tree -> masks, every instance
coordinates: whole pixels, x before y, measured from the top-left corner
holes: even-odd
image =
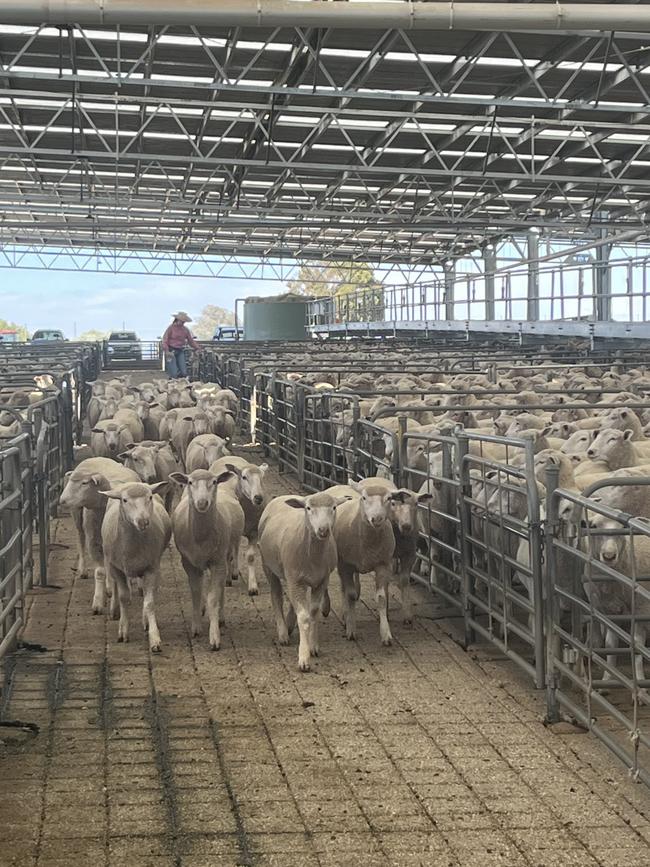
[[[29,338],[28,330],[25,326],[19,325],[8,320],[0,319],[0,330],[16,331],[18,341],[27,341]]]
[[[376,321],[383,320],[385,303],[383,284],[375,278],[373,269],[367,263],[347,262],[325,262],[302,265],[296,280],[288,281],[288,287],[295,294],[309,296],[334,296],[338,299],[337,306],[337,318],[344,320]]]
[[[235,317],[233,312],[219,306],[208,304],[203,309],[200,316],[192,330],[196,337],[202,340],[210,340],[213,336],[215,330],[218,325],[235,325]]]
[[[107,338],[107,334],[98,330],[92,329],[82,333],[77,340],[84,342],[93,342],[102,341]]]

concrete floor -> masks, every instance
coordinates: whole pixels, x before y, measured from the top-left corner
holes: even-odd
[[[38,724],[38,735],[0,728],[0,865],[51,867],[122,865],[133,867],[225,867],[232,865],[345,865],[561,867],[646,867],[650,862],[650,791],[627,780],[624,770],[591,735],[543,727],[543,698],[495,654],[468,655],[448,636],[432,601],[421,596],[415,628],[404,628],[393,611],[395,645],[381,648],[370,587],[365,583],[356,644],[343,640],[337,582],[333,582],[333,612],[321,628],[321,655],[310,674],[298,673],[296,646],[277,646],[266,581],[258,598],[249,599],[242,582],[226,591],[227,623],[221,652],[209,652],[206,637],[190,639],[188,585],[175,550],[165,554],[159,617],[163,654],[150,656],[136,612],[140,598],[134,598],[131,644],[116,644],[116,623],[90,615],[92,583],[75,577],[74,528],[66,516],[56,521],[50,588],[31,593],[25,641],[33,645],[17,654],[4,696],[4,717]],[[273,475],[274,494],[288,491],[289,483]]]

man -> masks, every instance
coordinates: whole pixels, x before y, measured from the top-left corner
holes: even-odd
[[[184,348],[188,345],[197,352],[200,348],[185,323],[192,321],[186,312],[181,311],[173,315],[173,321],[164,334],[162,340],[162,346],[167,358],[167,369],[170,379],[187,377],[187,368]]]

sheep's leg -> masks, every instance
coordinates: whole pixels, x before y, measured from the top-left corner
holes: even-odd
[[[257,548],[257,541],[255,536],[248,537],[248,544],[246,552],[246,557],[248,577],[248,596],[255,596],[259,594],[259,590],[255,567],[255,556]]]
[[[402,557],[399,561],[399,568],[397,571],[399,584],[403,621],[404,625],[412,625],[414,617],[414,606],[410,582],[410,576],[415,559],[415,551],[412,556],[406,557]]]
[[[327,582],[311,590],[310,611],[310,656],[318,657],[320,651],[319,644],[319,617],[324,596],[327,591]]]
[[[356,602],[360,599],[361,594],[361,590],[360,573],[356,571],[354,573],[354,588],[356,596]]]
[[[605,647],[609,649],[614,649],[618,648],[618,637],[614,630],[606,628],[605,637]],[[608,666],[612,668],[616,668],[616,663],[617,661],[616,654],[608,654],[606,658]],[[614,679],[614,676],[607,670],[605,670],[603,680],[608,681]]]
[[[383,567],[379,567],[375,573],[376,595],[380,624],[380,635],[383,646],[390,646],[393,640],[387,616],[388,606],[388,598],[387,591],[391,575],[390,569]]]
[[[114,588],[114,596],[119,597],[119,605],[120,617],[118,627],[118,642],[129,642],[129,636],[128,604],[130,597],[130,592],[128,582],[125,575],[110,564],[106,563],[106,568],[107,576],[110,575]]]
[[[355,605],[358,598],[358,594],[355,587],[354,574],[354,568],[348,564],[340,563],[338,568],[341,584],[344,610],[343,614],[346,630],[346,638],[353,641],[356,637],[356,616]]]
[[[207,611],[209,622],[209,635],[210,649],[219,651],[221,642],[220,629],[221,611],[223,603],[226,577],[227,573],[227,562],[223,561],[211,564],[210,569],[210,578],[207,593]]]
[[[118,597],[115,584],[115,579],[108,569],[105,570],[106,589],[106,593],[110,600],[110,618],[114,620],[118,619],[119,611]],[[129,592],[129,599],[130,597],[130,588],[127,581],[127,588]]]
[[[77,542],[78,556],[77,569],[80,578],[88,578],[90,575],[86,563],[86,540],[85,531],[83,525],[83,508],[72,508],[72,514],[77,534]]]
[[[270,587],[272,607],[275,619],[279,644],[285,646],[290,644],[289,634],[283,608],[283,592],[281,583],[278,577],[265,568],[265,573]]]
[[[328,587],[326,586],[323,593],[322,604],[322,614],[325,619],[329,616],[331,609],[331,602]]]
[[[310,594],[304,586],[288,583],[288,594],[292,605],[296,613],[299,632],[298,666],[301,671],[306,672],[310,670],[311,626],[310,608],[311,602],[309,598]]]
[[[201,635],[201,622],[204,611],[202,598],[203,596],[203,572],[183,556],[181,556],[182,564],[187,575],[192,602],[192,635],[195,637]]]
[[[155,612],[155,601],[156,593],[159,581],[159,576],[156,571],[146,572],[142,579],[144,592],[143,605],[143,628],[148,632],[150,649],[153,652],[161,652],[161,640],[158,628]]]
[[[107,578],[107,570],[103,567],[100,566],[96,567],[94,576],[95,584],[92,606],[92,614],[99,614],[103,613],[105,604],[105,598]]]

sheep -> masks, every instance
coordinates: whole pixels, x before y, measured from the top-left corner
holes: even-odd
[[[111,457],[115,459],[120,452],[125,450],[127,446],[132,440],[130,429],[124,425],[119,424],[111,420],[101,420],[91,430],[91,441],[90,445],[94,455],[98,457]]]
[[[637,452],[633,442],[634,433],[632,429],[621,430],[613,428],[605,428],[593,440],[587,451],[587,456],[594,465],[591,471],[589,463],[581,465],[579,471],[581,475],[591,472],[598,472],[600,466],[604,465],[606,472],[634,466],[643,467],[650,458]]]
[[[650,567],[650,538],[644,535],[635,535],[632,541],[629,536],[607,533],[621,528],[619,522],[604,515],[592,513],[588,521],[589,535],[581,540],[582,547],[587,549],[594,560],[603,564],[605,568],[601,571],[595,566],[586,565],[582,578],[583,588],[587,597],[596,610],[606,615],[620,615],[631,614],[633,610],[641,617],[650,616],[650,598],[647,587],[638,583],[635,589],[610,575],[610,580],[603,580],[610,570],[630,578],[649,575]],[[637,647],[645,647],[647,625],[644,620],[639,621],[635,619],[632,625],[632,636]],[[605,647],[614,650],[618,645],[618,636],[615,630],[605,627]],[[637,652],[634,663],[636,680],[645,680],[643,655]],[[617,659],[615,654],[608,654],[607,665],[616,669]],[[613,679],[612,672],[606,669],[603,677],[605,681]]]
[[[192,439],[196,437],[210,432],[210,420],[206,414],[198,411],[193,413],[185,411],[178,415],[174,424],[171,436],[171,442],[176,453],[179,457],[182,465],[185,466],[185,461],[187,448]]]
[[[369,486],[361,490],[355,481],[349,481],[350,487],[361,495],[358,499],[345,502],[340,506],[334,531],[338,552],[338,568],[343,596],[346,637],[352,641],[356,636],[356,619],[355,604],[358,597],[358,577],[360,573],[375,572],[376,595],[379,612],[381,641],[386,647],[393,642],[387,615],[387,591],[395,549],[395,539],[389,516],[391,496],[382,485]]]
[[[398,488],[390,481],[378,478],[368,478],[359,482],[358,489],[363,491],[370,487],[382,487],[391,494],[389,515],[395,539],[394,566],[394,573],[400,593],[403,623],[409,626],[413,621],[413,604],[410,591],[410,577],[416,558],[419,525],[418,505],[431,501],[434,497],[428,490],[416,493],[406,488]]]
[[[113,415],[113,421],[119,424],[127,427],[130,432],[132,442],[141,442],[144,438],[144,426],[136,410],[122,407]]]
[[[346,498],[334,498],[327,491],[302,498],[290,496],[277,497],[265,508],[260,521],[260,549],[265,573],[270,586],[279,644],[288,645],[290,632],[283,610],[283,589],[297,620],[300,636],[298,658],[299,669],[304,672],[310,670],[310,657],[319,655],[318,628],[318,615],[330,575],[337,565],[337,548],[333,533],[337,506],[346,502]]]
[[[186,454],[186,463],[187,471],[191,472],[195,469],[209,469],[213,463],[221,457],[230,455],[226,441],[212,433],[198,435],[189,443]]]
[[[107,458],[96,457],[84,460],[72,471],[66,475],[64,488],[59,500],[60,506],[70,507],[77,532],[78,563],[77,568],[80,578],[88,578],[94,571],[95,565],[102,562],[101,541],[101,525],[106,507],[106,501],[99,492],[118,485],[140,481],[137,473]]]
[[[157,448],[145,446],[141,444],[130,443],[124,452],[120,453],[118,457],[126,467],[136,472],[141,481],[148,483],[153,483],[157,481],[165,481],[158,478],[156,468],[155,459]]]
[[[112,617],[116,612],[116,595],[119,602],[118,642],[129,642],[129,624],[127,604],[130,596],[130,581],[136,579],[143,592],[142,626],[148,633],[150,651],[161,652],[161,641],[155,613],[155,601],[160,578],[160,563],[161,557],[171,538],[171,527],[170,520],[160,499],[154,495],[168,483],[162,482],[151,485],[140,483],[129,484],[118,490],[103,491],[103,496],[111,500],[102,524],[101,538],[104,555],[104,568],[95,570],[95,586],[97,605],[103,609],[105,588],[112,588],[111,609]]]
[[[230,441],[234,436],[236,427],[235,418],[232,411],[221,406],[213,406],[207,413],[209,420],[212,433],[226,440]]]
[[[206,606],[209,623],[209,642],[211,650],[219,650],[221,645],[220,622],[222,618],[225,585],[227,581],[232,558],[236,553],[244,526],[244,514],[238,502],[226,492],[218,493],[224,482],[233,476],[229,470],[216,475],[206,470],[195,470],[189,475],[179,472],[173,473],[170,479],[185,488],[183,494],[172,515],[173,534],[189,583],[192,600],[192,630],[194,637],[201,634],[201,613],[204,572],[209,571]]]

